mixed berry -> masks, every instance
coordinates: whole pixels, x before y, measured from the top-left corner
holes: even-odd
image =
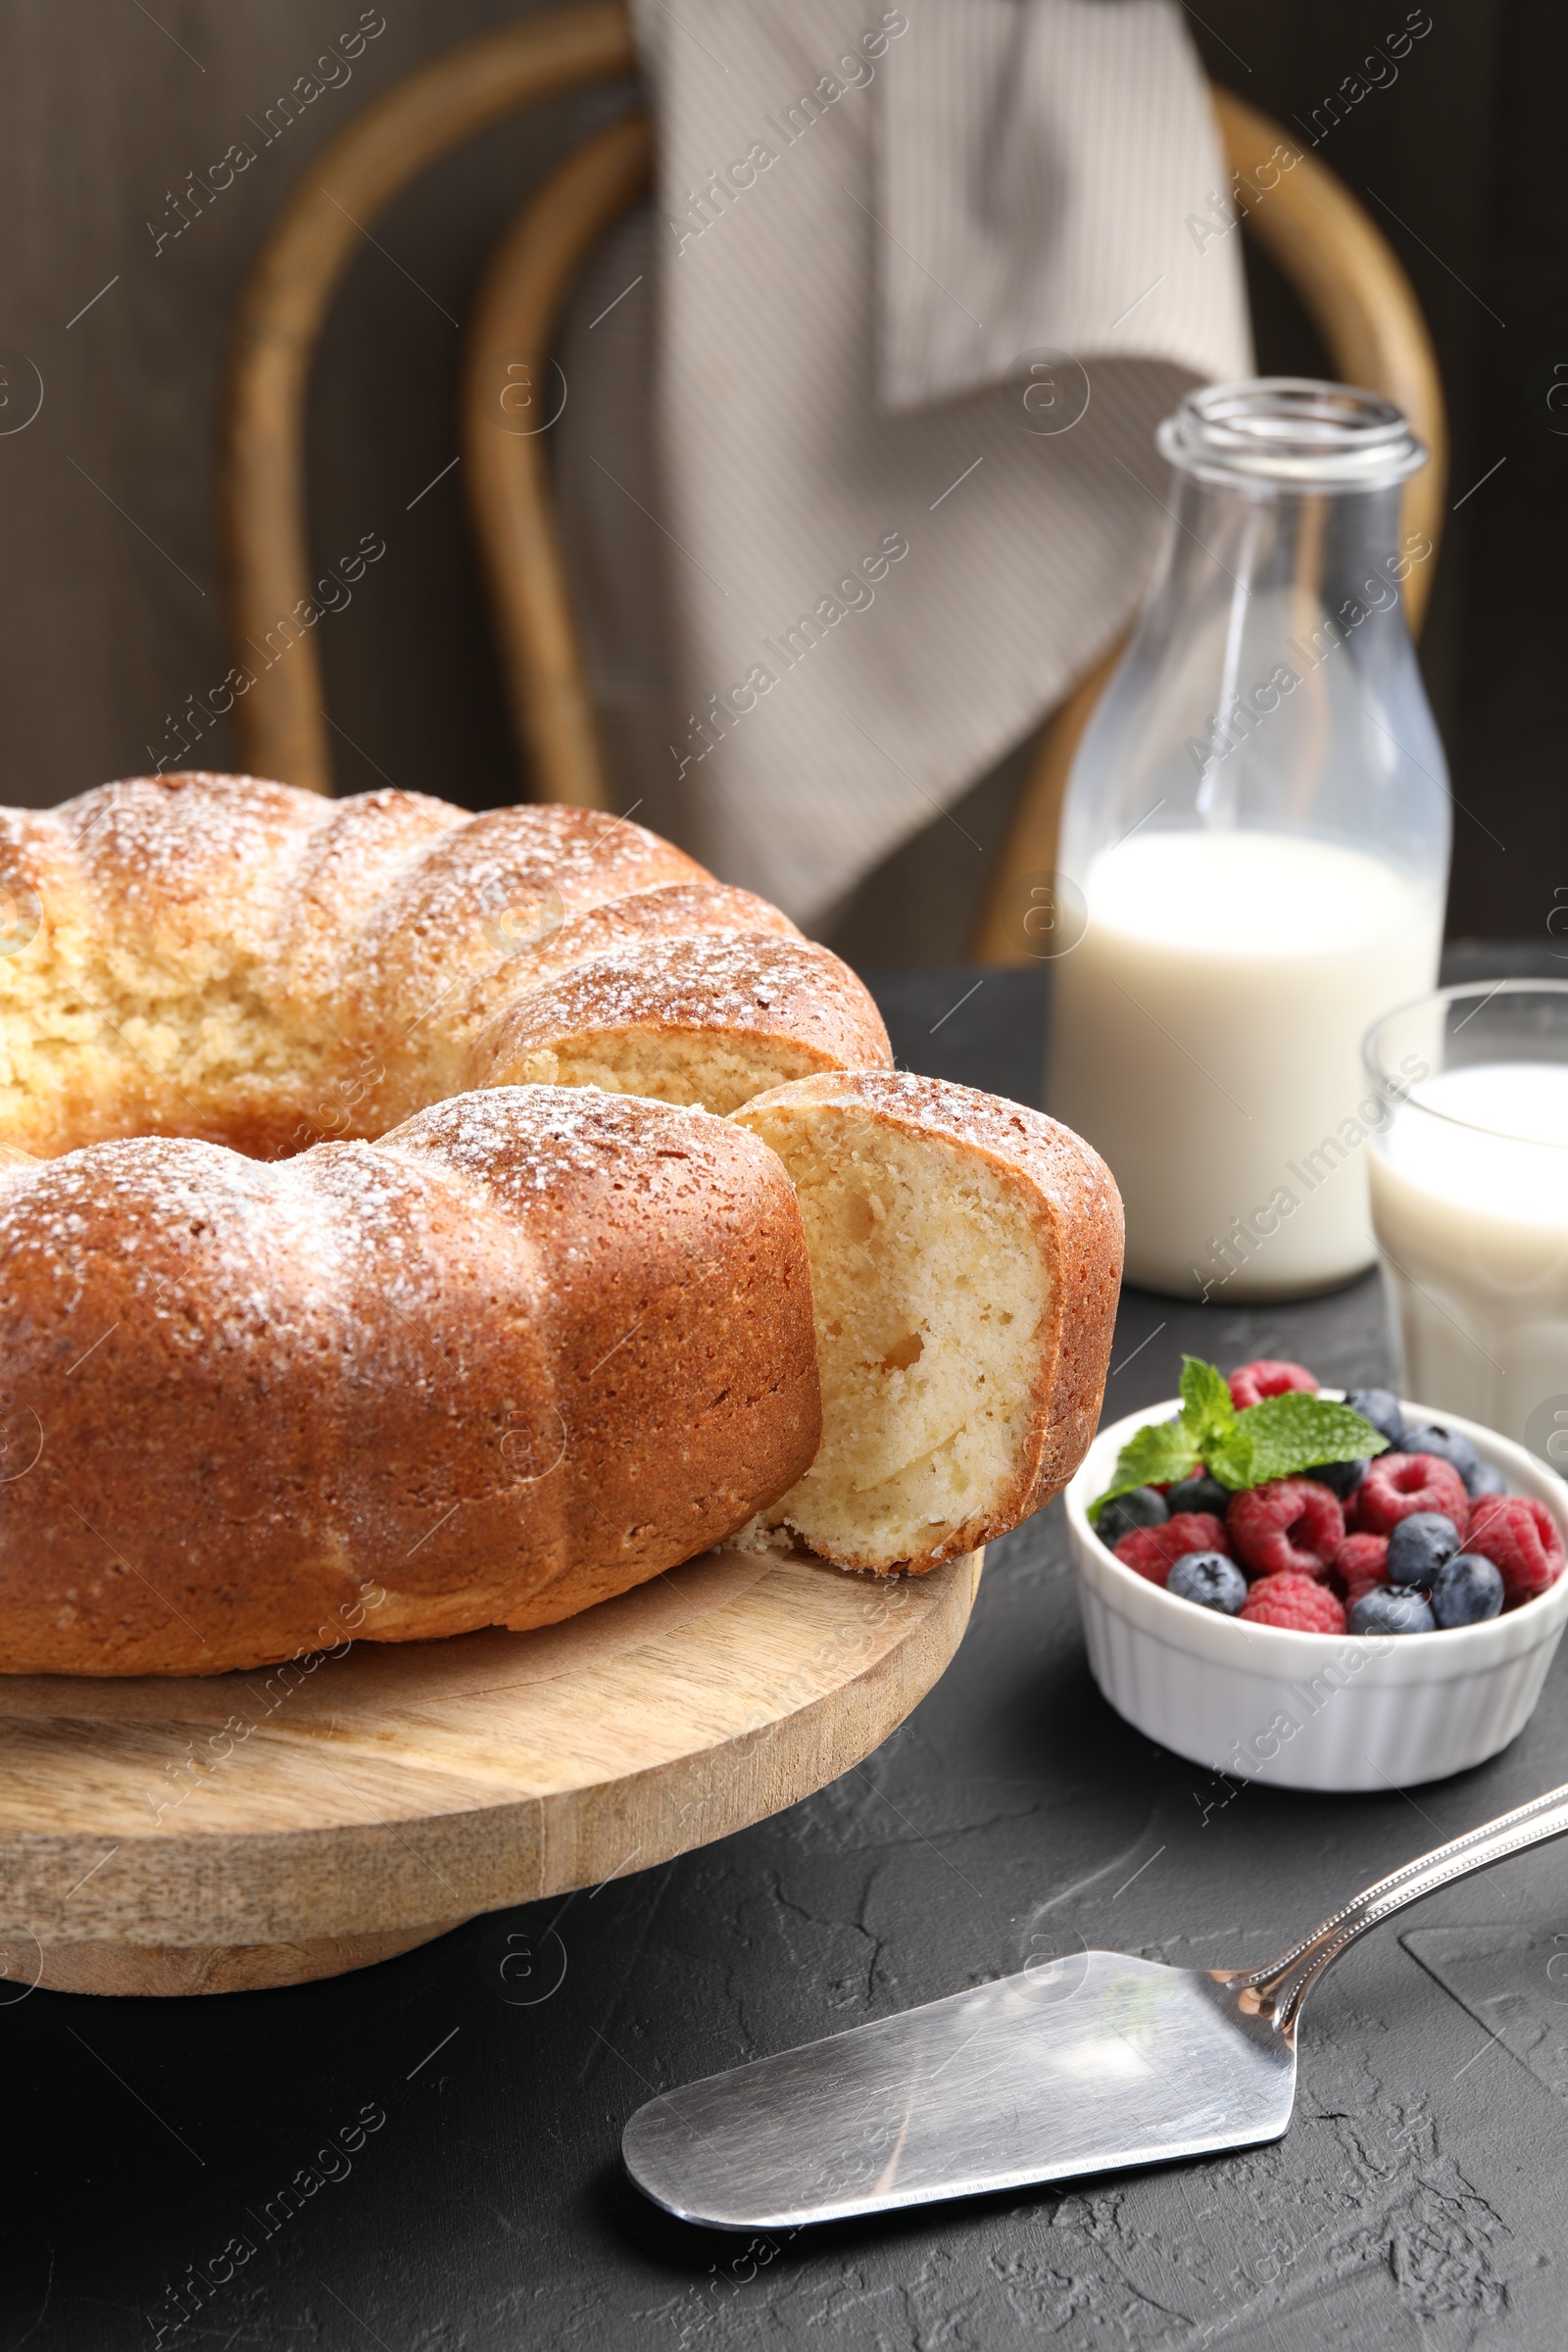
[[[1540,1596],[1563,1571],[1566,1553],[1557,1524],[1544,1502],[1504,1493],[1501,1477],[1460,1433],[1434,1422],[1406,1423],[1396,1397],[1381,1388],[1350,1391],[1341,1405],[1318,1396],[1315,1377],[1300,1365],[1264,1359],[1242,1365],[1225,1380],[1212,1368],[1189,1357],[1184,1363],[1181,1416],[1141,1430],[1122,1452],[1112,1489],[1090,1509],[1098,1534],[1124,1565],[1185,1600],[1253,1623],[1325,1634],[1406,1634],[1475,1625]]]

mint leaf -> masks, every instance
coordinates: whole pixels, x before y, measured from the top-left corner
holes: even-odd
[[[1250,1454],[1249,1484],[1260,1484],[1293,1476],[1323,1464],[1367,1458],[1387,1449],[1389,1440],[1349,1407],[1299,1391],[1264,1399],[1236,1417],[1238,1430],[1246,1435]],[[1227,1486],[1233,1482],[1223,1472],[1215,1472]]]
[[[1235,1493],[1261,1481],[1253,1469],[1254,1449],[1252,1438],[1247,1425],[1249,1412],[1257,1408],[1250,1408],[1234,1418],[1231,1428],[1210,1438],[1204,1457],[1207,1471],[1221,1484]]]
[[[1233,1493],[1335,1462],[1368,1458],[1388,1448],[1388,1440],[1351,1408],[1304,1392],[1290,1392],[1236,1412],[1228,1385],[1215,1366],[1184,1354],[1180,1388],[1182,1414],[1166,1423],[1144,1425],[1121,1450],[1111,1486],[1089,1506],[1087,1516],[1094,1525],[1106,1502],[1141,1486],[1166,1486],[1189,1476],[1200,1465]]]
[[[1234,1427],[1237,1417],[1227,1383],[1216,1367],[1190,1355],[1184,1355],[1180,1386],[1184,1420],[1192,1430],[1201,1449],[1202,1442],[1211,1435],[1217,1439]]]
[[[1201,1458],[1184,1416],[1164,1423],[1147,1425],[1136,1433],[1120,1452],[1111,1486],[1089,1506],[1087,1517],[1096,1525],[1102,1508],[1111,1499],[1144,1485],[1167,1485],[1190,1475]]]
[[[1167,1485],[1189,1476],[1207,1460],[1211,1446],[1219,1446],[1231,1439],[1238,1420],[1225,1380],[1213,1365],[1184,1354],[1180,1388],[1184,1407],[1180,1415],[1167,1423],[1145,1425],[1121,1451],[1112,1485],[1088,1509],[1092,1525],[1105,1503],[1141,1485]]]

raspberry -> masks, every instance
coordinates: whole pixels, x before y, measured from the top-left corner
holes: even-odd
[[[1537,1596],[1554,1583],[1564,1568],[1564,1547],[1560,1531],[1544,1502],[1521,1496],[1486,1496],[1478,1501],[1464,1549],[1490,1559],[1502,1575],[1505,1606],[1515,1606]]]
[[[1434,1455],[1392,1453],[1374,1459],[1354,1495],[1354,1528],[1359,1533],[1386,1535],[1402,1519],[1416,1512],[1439,1512],[1452,1521],[1461,1541],[1466,1537],[1469,1520],[1469,1502],[1461,1476],[1450,1463]]]
[[[1146,1579],[1163,1588],[1174,1561],[1188,1553],[1217,1551],[1228,1557],[1232,1553],[1223,1523],[1206,1513],[1177,1513],[1157,1527],[1133,1529],[1113,1546],[1116,1558]]]
[[[1388,1538],[1376,1535],[1357,1533],[1347,1536],[1335,1554],[1332,1576],[1335,1587],[1342,1592],[1348,1608],[1367,1592],[1387,1582],[1386,1565]]]
[[[1259,1575],[1298,1574],[1319,1579],[1325,1576],[1346,1535],[1342,1506],[1329,1489],[1308,1478],[1278,1480],[1239,1494],[1230,1505],[1227,1523],[1235,1549],[1249,1569]]]
[[[1234,1408],[1240,1411],[1257,1403],[1266,1397],[1298,1391],[1315,1394],[1319,1386],[1317,1379],[1305,1368],[1289,1360],[1255,1359],[1239,1367],[1227,1377]]]
[[[1338,1598],[1314,1578],[1300,1574],[1283,1573],[1260,1578],[1251,1588],[1240,1615],[1242,1621],[1286,1629],[1332,1635],[1346,1631],[1346,1610]]]

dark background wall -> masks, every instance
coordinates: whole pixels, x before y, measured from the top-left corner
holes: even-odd
[[[155,763],[187,696],[218,684],[226,668],[216,503],[216,434],[227,319],[256,251],[297,178],[367,100],[456,41],[527,13],[508,0],[388,0],[365,13],[386,21],[350,71],[267,146],[267,109],[362,17],[358,0],[13,0],[0,19],[0,339],[42,371],[45,403],[32,425],[0,441],[0,507],[7,559],[0,602],[0,800],[37,805]],[[481,807],[518,798],[522,788],[497,680],[458,472],[410,505],[457,453],[457,371],[463,322],[489,251],[532,186],[628,96],[604,91],[504,123],[431,170],[374,224],[330,315],[312,381],[309,452],[312,538],[324,564],[377,532],[388,551],[320,632],[340,791],[396,783]],[[258,158],[178,236],[154,249],[189,170],[205,172],[239,138]],[[180,764],[233,764],[231,730],[219,726]]]
[[[214,489],[215,428],[226,318],[255,250],[292,182],[366,99],[451,42],[521,13],[498,0],[381,0],[385,28],[296,122],[262,145],[268,106],[361,18],[357,0],[12,0],[0,27],[0,342],[7,355],[0,419],[0,799],[37,805],[156,762],[188,697],[216,685],[225,667]],[[1539,937],[1568,876],[1560,789],[1568,728],[1557,684],[1568,611],[1562,557],[1568,412],[1547,406],[1553,366],[1568,385],[1568,204],[1558,159],[1568,23],[1549,0],[1432,0],[1430,33],[1317,144],[1387,231],[1416,284],[1437,339],[1454,420],[1452,513],[1422,658],[1452,760],[1457,803],[1453,930]],[[333,312],[312,387],[312,532],[324,562],[375,531],[388,552],[320,633],[341,790],[391,780],[482,807],[523,790],[502,707],[457,473],[417,496],[454,455],[459,329],[489,248],[531,185],[629,94],[606,91],[502,126],[428,173],[375,225]],[[1344,0],[1209,0],[1190,24],[1207,70],[1309,139],[1315,113],[1407,11]],[[1320,372],[1324,363],[1288,293],[1250,256],[1260,366]],[[183,182],[244,137],[258,160],[183,230],[156,247]],[[218,766],[235,758],[220,724],[190,756]],[[903,917],[910,958],[932,952],[911,901]]]
[[[1187,17],[1208,73],[1278,116],[1304,142],[1331,114],[1324,105],[1388,32],[1430,16],[1432,27],[1397,67],[1398,79],[1354,103],[1313,150],[1348,181],[1397,251],[1423,304],[1439,352],[1453,432],[1447,533],[1421,654],[1448,752],[1455,802],[1451,934],[1544,938],[1556,884],[1568,884],[1568,716],[1557,681],[1568,626],[1562,537],[1568,524],[1568,190],[1562,170],[1561,107],[1568,80],[1568,15],[1555,0],[1440,0],[1433,7],[1280,4],[1261,9],[1227,0]],[[1248,259],[1261,364],[1323,367],[1290,296],[1252,251]],[[1558,362],[1564,388],[1556,406],[1546,400]]]

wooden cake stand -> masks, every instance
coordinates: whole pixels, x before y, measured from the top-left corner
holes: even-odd
[[[372,1643],[266,1671],[182,1679],[0,1678],[0,1985],[133,1995],[212,1992],[292,1984],[352,1970],[414,1947],[475,1915],[642,1870],[771,1814],[827,1784],[877,1746],[939,1678],[962,1636],[980,1575],[978,1552],[916,1580],[873,1580],[799,1556],[712,1552],[561,1625],[518,1635],[494,1630],[429,1643]]]

